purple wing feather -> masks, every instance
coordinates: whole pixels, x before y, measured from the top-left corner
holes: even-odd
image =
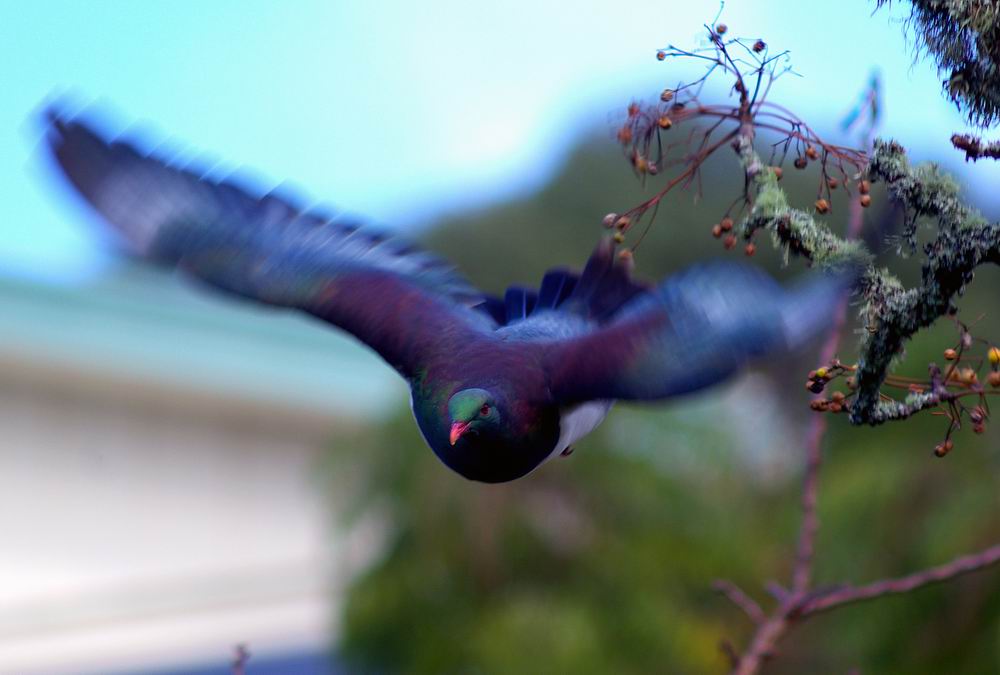
[[[448,343],[483,334],[495,326],[485,313],[470,309],[485,297],[439,259],[386,236],[300,208],[274,193],[259,197],[226,182],[218,182],[140,152],[129,143],[105,140],[84,123],[49,113],[48,145],[62,172],[79,193],[122,237],[130,253],[182,270],[215,287],[263,303],[303,310],[342,328],[373,348],[405,376],[413,376],[424,361],[449,350]]]
[[[732,263],[703,264],[668,279],[657,288],[630,301],[607,323],[582,336],[552,342],[544,347],[553,398],[564,405],[595,399],[652,400],[691,392],[727,379],[749,361],[769,354],[781,354],[801,346],[826,325],[834,305],[847,289],[845,278],[819,275],[800,286],[786,291],[758,268]]]
[[[507,326],[527,319],[535,314],[554,310],[600,324],[605,322],[632,299],[650,291],[650,286],[631,278],[631,264],[615,263],[615,246],[611,237],[604,237],[597,244],[582,273],[578,274],[562,268],[548,270],[537,291],[516,286],[507,289],[503,299],[492,297],[485,298],[477,308],[490,316],[501,326]]]

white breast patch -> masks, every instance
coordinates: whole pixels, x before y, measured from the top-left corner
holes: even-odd
[[[562,411],[560,419],[560,437],[548,459],[558,455],[595,429],[605,418],[614,403],[614,400],[598,400],[584,403]]]

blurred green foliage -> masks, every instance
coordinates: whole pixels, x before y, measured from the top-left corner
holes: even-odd
[[[767,580],[787,581],[799,520],[799,479],[808,397],[802,385],[812,354],[784,358],[734,386],[661,406],[621,407],[568,458],[551,461],[526,478],[507,485],[469,484],[443,467],[426,448],[403,405],[387,424],[335,441],[329,483],[341,510],[354,516],[374,510],[386,517],[389,542],[376,563],[356,580],[347,596],[341,651],[354,673],[722,673],[727,667],[717,645],[725,637],[742,646],[751,630],[744,616],[710,588],[714,578],[732,579],[767,603],[762,587]],[[822,484],[816,576],[819,584],[867,581],[932,565],[1000,540],[1000,434],[990,427],[982,437],[963,430],[946,460],[930,454],[946,425],[928,414],[875,429],[850,427],[845,416],[831,417]],[[913,593],[835,610],[792,630],[768,673],[843,673],[856,666],[868,673],[1000,673],[1000,570],[990,570]],[[548,266],[582,264],[600,233],[601,215],[630,206],[642,193],[620,158],[604,143],[581,147],[547,188],[523,200],[459,216],[431,232],[428,245],[452,258],[479,286],[496,292],[509,283],[536,283]],[[693,260],[724,253],[709,231],[740,186],[733,182],[735,156],[732,165],[712,164],[704,174],[705,198],[696,204],[690,193],[673,197],[637,256],[639,273],[655,278]],[[963,301],[967,320],[991,311],[974,332],[1000,339],[995,293],[997,272],[987,269]],[[918,375],[957,337],[954,327],[943,323],[912,341],[905,372]],[[811,204],[816,185],[808,172],[787,172],[783,184],[796,204]],[[893,214],[877,194],[867,230],[892,235]],[[755,261],[777,271],[778,255],[762,244]],[[832,224],[846,218],[846,204],[835,202]],[[854,358],[854,341],[848,336],[842,357]],[[904,264],[903,280],[917,272]]]

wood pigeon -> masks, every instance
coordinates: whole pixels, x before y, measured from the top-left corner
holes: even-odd
[[[298,309],[350,333],[375,351],[410,384],[412,412],[427,444],[446,465],[468,479],[492,483],[518,479],[552,457],[571,452],[572,444],[599,425],[615,400],[660,400],[698,390],[729,378],[752,359],[795,349],[823,327],[845,287],[844,280],[821,275],[787,291],[754,266],[719,262],[698,265],[651,286],[632,279],[630,259],[617,255],[611,238],[602,238],[580,274],[558,268],[545,274],[538,289],[509,288],[501,300],[478,291],[440,259],[390,237],[299,207],[276,193],[259,196],[141,152],[128,142],[107,140],[80,119],[48,111],[47,144],[66,180],[122,237],[129,252],[159,264],[177,268],[215,288],[265,304]]]

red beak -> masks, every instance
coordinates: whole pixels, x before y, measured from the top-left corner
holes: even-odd
[[[470,425],[470,422],[454,422],[451,427],[450,432],[450,443],[453,447],[462,435],[463,435]]]

